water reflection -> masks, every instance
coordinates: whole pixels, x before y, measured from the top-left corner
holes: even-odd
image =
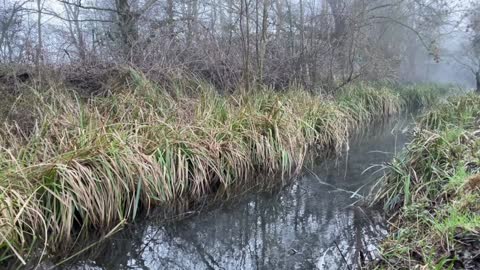
[[[355,192],[370,182],[372,178],[370,173],[361,173],[372,164],[377,164],[390,159],[394,151],[402,146],[407,138],[404,134],[391,134],[395,122],[381,127],[361,136],[351,144],[349,153],[337,160],[330,160],[323,163],[277,194],[253,194],[238,203],[192,217],[182,221],[166,225],[159,225],[149,221],[142,225],[134,226],[119,234],[96,250],[97,254],[90,254],[88,260],[81,260],[68,269],[343,269],[353,269],[357,261],[370,259],[375,254],[375,244],[385,233],[381,213],[373,210],[366,210],[352,205],[357,199]]]

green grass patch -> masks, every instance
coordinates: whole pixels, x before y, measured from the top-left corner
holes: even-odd
[[[471,94],[461,97],[452,97],[433,110],[424,115],[419,121],[413,139],[403,152],[390,163],[385,165],[386,172],[372,192],[373,203],[381,203],[392,217],[390,235],[382,245],[382,260],[379,266],[371,266],[383,269],[405,269],[409,268],[432,269],[476,269],[480,267],[480,174],[480,139],[479,135],[480,97]]]

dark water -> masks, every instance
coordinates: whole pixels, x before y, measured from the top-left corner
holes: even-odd
[[[236,203],[173,223],[160,225],[151,220],[134,226],[118,234],[100,247],[86,259],[74,263],[69,269],[355,269],[355,263],[362,257],[367,260],[376,253],[375,245],[385,234],[384,221],[379,211],[363,209],[357,206],[352,206],[358,199],[358,194],[353,193],[359,189],[359,194],[364,194],[374,178],[371,171],[362,173],[372,165],[390,160],[395,151],[399,151],[406,141],[405,120],[392,120],[391,123],[372,128],[369,132],[352,141],[349,152],[334,160],[328,160],[315,166],[299,179],[275,194],[253,194]]]

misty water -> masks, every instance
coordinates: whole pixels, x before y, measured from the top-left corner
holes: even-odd
[[[407,140],[406,127],[411,122],[403,119],[392,119],[385,124],[370,127],[368,131],[350,142],[350,150],[339,157],[321,162],[307,169],[303,176],[277,192],[250,194],[240,200],[179,221],[166,223],[150,219],[131,226],[100,245],[85,258],[73,263],[66,269],[352,269],[361,256],[368,260],[376,255],[376,244],[386,233],[386,223],[380,210],[368,209],[353,205],[358,199],[360,194],[365,194],[377,175],[371,175],[375,170],[364,171],[372,165],[391,160],[392,156],[402,148]]]

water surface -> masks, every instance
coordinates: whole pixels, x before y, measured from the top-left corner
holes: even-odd
[[[406,123],[404,120],[393,120],[388,123],[373,128],[350,143],[350,150],[341,157],[323,162],[314,166],[296,181],[274,194],[268,193],[252,194],[235,203],[202,213],[180,221],[167,224],[151,220],[129,227],[103,244],[88,258],[74,263],[67,269],[354,269],[356,261],[367,260],[376,255],[375,245],[386,233],[382,216],[380,211],[364,209],[353,205],[373,181],[372,171],[363,172],[373,164],[378,164],[390,160],[395,152],[402,148],[407,138],[403,130]]]

